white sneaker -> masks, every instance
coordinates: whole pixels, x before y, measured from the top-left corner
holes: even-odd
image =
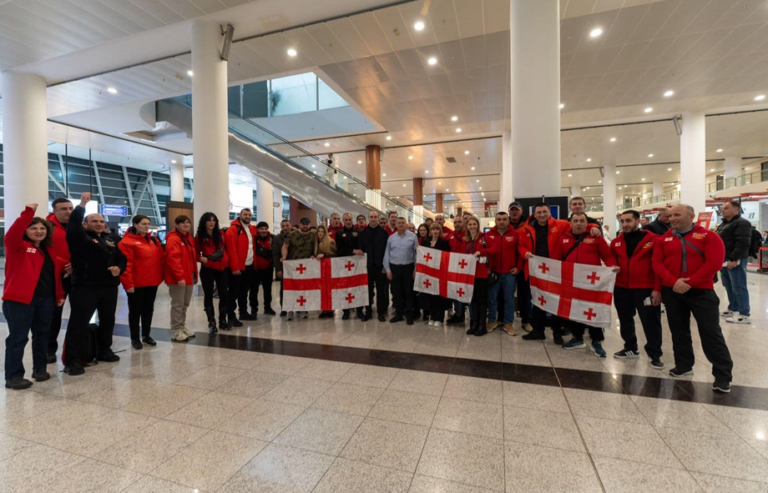
[[[188,338],[181,329],[174,329],[172,332],[171,338],[172,342],[184,342],[188,341]]]
[[[432,324],[436,327],[440,327],[442,326],[442,322],[440,321],[434,321],[434,324]]]
[[[434,321],[430,320],[427,323],[428,326],[432,326],[434,325]]]
[[[181,330],[186,337],[187,335],[187,338],[193,338],[196,336],[195,332],[185,326],[181,328]]]
[[[745,316],[738,314],[734,314],[734,316],[726,318],[726,322],[730,323],[741,324],[751,324],[751,322],[749,316]]]
[[[289,311],[286,318],[288,321],[292,321],[294,318],[294,313],[293,311]]]
[[[306,311],[302,311],[304,312],[300,312],[300,317],[304,319],[308,319],[308,312]]]
[[[727,310],[723,312],[721,312],[721,317],[727,318],[729,317],[733,317],[737,313]]]

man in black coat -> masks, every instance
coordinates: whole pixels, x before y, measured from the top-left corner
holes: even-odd
[[[372,308],[374,297],[374,287],[376,294],[376,304],[378,316],[378,320],[382,322],[386,321],[386,316],[389,305],[389,284],[383,262],[389,234],[380,224],[378,212],[372,210],[369,214],[369,224],[361,233],[358,239],[358,248],[353,253],[357,255],[367,254],[368,287],[369,295],[369,302],[363,321],[372,319]]]
[[[342,228],[335,233],[335,241],[337,249],[337,257],[354,255],[354,251],[359,249],[359,238],[361,231],[355,228],[353,217],[351,213],[344,213],[342,219]],[[343,309],[343,313],[342,320],[349,320],[351,309]],[[363,307],[356,308],[357,317],[362,320],[364,319]]]
[[[669,211],[665,208],[660,211],[656,219],[647,226],[642,229],[649,231],[659,236],[661,236],[667,232],[670,228],[670,216]]]
[[[726,264],[721,270],[721,278],[729,300],[728,310],[722,314],[728,323],[750,324],[750,312],[749,293],[747,287],[746,271],[752,234],[752,224],[740,215],[740,205],[736,200],[724,204],[721,211],[723,219],[717,231],[725,246],[726,255],[724,260]]]

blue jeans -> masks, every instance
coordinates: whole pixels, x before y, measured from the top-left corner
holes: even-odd
[[[731,269],[724,267],[721,270],[721,277],[723,285],[727,293],[729,303],[728,308],[729,311],[736,312],[744,316],[749,316],[750,312],[749,293],[747,287],[747,278],[746,271],[748,259],[743,257],[735,268]]]
[[[515,308],[514,299],[516,284],[516,276],[508,273],[498,275],[498,280],[494,285],[489,288],[489,302],[488,321],[495,322],[497,317],[499,289],[502,289],[504,304],[504,317],[503,324],[514,323]]]
[[[3,312],[7,322],[9,334],[6,340],[5,365],[5,379],[9,381],[24,377],[25,371],[22,361],[30,330],[32,335],[33,371],[45,371],[47,363],[47,350],[49,333],[55,305],[54,296],[33,298],[31,304],[26,304],[7,300],[3,302]]]

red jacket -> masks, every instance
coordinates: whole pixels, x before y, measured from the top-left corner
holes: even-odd
[[[232,271],[241,271],[245,269],[247,256],[249,247],[253,250],[254,260],[255,262],[255,244],[252,240],[249,245],[248,237],[242,224],[239,219],[234,219],[225,234],[225,239],[229,262],[229,266]],[[257,231],[254,225],[249,224],[249,229],[253,238],[257,236]]]
[[[208,259],[207,263],[203,264],[206,267],[218,271],[224,271],[229,265],[229,260],[226,245],[222,237],[222,243],[217,247],[212,239],[206,239],[201,241],[199,237],[196,239],[197,255],[198,263],[203,256],[209,256],[215,253],[219,248],[223,246],[224,250],[222,259],[218,261],[213,261]]]
[[[385,229],[390,236],[396,233],[397,232],[396,228],[392,230],[388,224],[385,228]]]
[[[649,231],[645,231],[645,236],[640,240],[631,257],[628,258],[624,232],[611,241],[610,247],[612,255],[621,269],[616,278],[616,286],[628,289],[646,289],[651,288],[657,291],[661,291],[661,281],[655,274],[652,266],[654,246],[658,236]]]
[[[190,234],[182,235],[173,229],[166,237],[166,258],[165,281],[168,285],[176,285],[183,280],[187,286],[196,284],[197,280],[197,264],[196,243],[194,239]]]
[[[328,226],[328,232],[332,239],[335,239],[335,235],[344,228],[343,224],[342,224],[338,227],[334,227]]]
[[[520,253],[521,248],[520,233],[512,228],[508,228],[502,236],[495,226],[485,236],[487,244],[493,242],[498,244],[499,254],[494,255],[489,259],[491,271],[498,273],[509,273],[515,268],[521,271],[524,265],[524,254]]]
[[[460,253],[465,253],[464,237],[466,236],[466,230],[459,232],[453,231],[449,236],[445,238],[449,243],[451,248],[451,252]]]
[[[162,247],[157,240],[148,235],[144,237],[127,231],[118,247],[127,259],[126,269],[120,277],[124,289],[128,289],[153,286],[159,286],[163,281],[164,262],[165,254]]]
[[[272,243],[272,236],[268,235],[265,239],[261,239],[258,235],[255,237],[255,241],[270,253],[270,259],[266,258],[259,255],[254,255],[254,267],[258,270],[272,269],[271,253]]]
[[[574,245],[578,241],[578,237],[573,234],[571,230],[561,236],[555,244],[554,249],[550,251],[550,257],[557,260],[561,260],[565,262],[598,266],[602,265],[601,260],[606,266],[611,267],[616,265],[616,261],[611,253],[610,247],[603,237],[592,237],[589,232],[583,233],[584,238],[578,246],[570,252]]]
[[[56,219],[55,214],[51,213],[45,218],[52,223],[54,227],[53,242],[53,249],[50,253],[53,255],[53,259],[57,262],[62,270],[66,264],[70,264],[70,256],[68,246],[66,239],[66,228]]]
[[[548,232],[547,239],[550,258],[555,258],[552,254],[557,242],[562,235],[571,230],[571,226],[569,221],[555,219],[550,217],[548,221]],[[521,253],[524,255],[529,252],[535,254],[536,246],[536,233],[533,225],[536,219],[533,215],[528,219],[528,223],[523,229],[519,230],[521,238]]]
[[[490,243],[485,239],[486,246],[483,248],[483,241],[484,237],[483,233],[480,233],[474,242],[469,241],[468,235],[463,238],[464,251],[460,253],[471,254],[478,252],[483,256],[489,257],[489,263],[490,261],[490,257],[499,253],[498,247],[498,243],[494,242]],[[478,262],[476,266],[475,278],[487,279],[489,274],[487,264]]]
[[[454,230],[450,228],[447,226],[443,226],[442,231],[442,238],[447,239],[448,239],[453,232]]]
[[[682,242],[673,235],[673,230],[668,231],[656,240],[656,244],[653,252],[653,269],[660,278],[662,286],[672,287],[679,278],[689,278],[688,284],[693,288],[706,289],[713,289],[714,285],[713,280],[716,273],[721,269],[725,255],[725,248],[723,242],[717,233],[712,232],[698,225],[694,225],[692,231],[684,236],[687,242],[694,246],[703,253],[703,256],[689,246],[687,248],[687,272],[683,272],[682,257]]]
[[[34,211],[27,207],[5,233],[4,240],[6,260],[4,289],[2,299],[30,305],[33,299],[35,291],[45,259],[44,253],[31,242],[24,239],[25,232],[34,217]],[[65,296],[61,283],[61,267],[55,256],[55,252],[51,250],[49,254],[54,265],[55,297],[57,302],[64,300]]]

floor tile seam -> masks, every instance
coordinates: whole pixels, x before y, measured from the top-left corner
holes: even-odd
[[[421,473],[417,471],[413,476],[417,475],[426,477],[449,483],[451,483],[466,486],[469,488],[486,490],[487,491],[495,491],[499,493],[504,493],[506,490],[506,481],[504,484],[504,488],[501,490],[496,490],[485,487],[477,486],[479,485],[464,482],[454,479],[448,479],[424,473]],[[504,465],[506,470],[506,462]]]
[[[659,429],[653,425],[650,420],[642,411],[635,400],[629,399],[641,415],[646,420],[653,431],[661,440],[668,449],[673,455],[681,466],[687,471],[688,470],[684,463],[675,451],[667,441],[663,437],[659,431]]]
[[[759,455],[768,462],[768,458],[749,441],[734,429],[726,422],[722,420],[716,415],[706,406],[702,405],[705,410],[717,420],[722,423],[735,435],[743,442],[745,443]]]
[[[431,419],[429,426],[427,426],[427,435],[421,448],[418,459],[416,463],[416,467],[407,491],[410,491],[413,481],[418,470],[423,457],[423,454],[430,436],[432,430],[434,425],[434,421],[442,401],[444,391],[447,384],[447,378],[445,383],[436,407]]]
[[[561,451],[575,453],[577,454],[588,455],[587,448],[583,451],[578,451],[571,449],[565,448],[549,445],[545,445],[517,440],[510,438],[505,438],[503,443],[514,443],[524,445],[537,447]]]

